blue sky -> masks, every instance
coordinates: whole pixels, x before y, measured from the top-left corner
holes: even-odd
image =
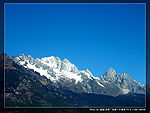
[[[93,74],[95,76],[100,76],[103,74],[111,67],[115,69],[117,73],[125,73],[129,74],[132,78],[144,84],[145,84],[145,4],[5,4],[5,52],[11,56],[16,56],[23,53],[26,55],[30,55],[34,58],[39,58],[51,56],[57,56],[62,59],[66,58],[74,64],[81,70],[89,69]]]

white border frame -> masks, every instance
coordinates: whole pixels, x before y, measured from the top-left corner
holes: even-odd
[[[146,86],[146,78],[147,80],[146,71],[146,49],[147,51],[146,46],[146,3],[4,3],[4,27],[3,25],[4,29],[4,52],[5,53],[5,6],[7,4],[145,4],[145,89],[147,89]],[[112,108],[121,109],[131,109],[129,108],[133,109],[142,108],[144,107],[125,107],[127,108],[121,107],[122,108],[118,107],[104,107],[106,108],[102,107],[9,107],[5,106],[6,105],[5,102],[5,54],[4,53],[4,107],[5,108],[53,108],[51,109],[56,108],[62,109],[66,108],[64,109],[69,108],[74,108],[74,109],[78,108],[93,109],[98,109],[96,108],[101,109],[114,109]],[[145,93],[145,106],[144,110],[145,109],[147,105],[146,104],[146,90]]]

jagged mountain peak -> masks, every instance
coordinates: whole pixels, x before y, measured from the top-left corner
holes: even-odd
[[[69,60],[65,58],[63,61],[63,62],[67,63],[71,63],[70,62]]]
[[[46,62],[53,61],[60,61],[60,58],[59,57],[51,56],[49,57],[47,57],[41,58],[41,60]]]
[[[25,58],[27,57],[23,54],[21,54],[16,57]]]
[[[90,70],[87,69],[85,70],[80,71],[81,74],[85,74],[86,75],[88,79],[92,80],[96,78],[97,77],[94,77],[92,73],[91,74]]]
[[[33,59],[35,59],[30,55],[29,55],[26,57]]]
[[[28,59],[33,61],[35,59],[30,55],[28,55],[27,59],[28,57]]]
[[[116,75],[116,72],[112,67],[110,68],[109,69],[106,73],[108,75]]]
[[[91,73],[89,69],[86,69],[86,72]]]
[[[42,61],[38,58],[36,58],[35,61]]]
[[[111,81],[116,79],[116,75],[117,75],[115,70],[113,68],[109,68],[108,70],[104,75],[100,76],[100,79],[107,81]]]
[[[20,61],[21,60],[22,61],[27,59],[27,58],[24,54],[20,54],[22,55],[19,55],[12,58],[15,58],[16,61]]]
[[[99,77],[107,81],[108,81],[112,80],[110,81],[114,80],[112,81],[117,81],[121,79],[128,80],[133,80],[129,75],[125,73],[119,74],[117,74],[115,70],[111,67],[112,68],[108,68],[110,69],[103,75]]]
[[[72,64],[69,60],[65,58],[66,59],[61,60],[59,57],[55,56],[49,56],[51,57],[47,57],[41,58],[41,61],[43,61],[47,63],[51,62],[54,63],[67,63]]]
[[[25,56],[23,53],[18,56]]]
[[[128,78],[129,79],[133,79],[126,73],[121,73],[123,74],[118,74],[118,76],[126,79]]]
[[[93,75],[88,68],[87,70],[86,68],[86,72],[90,74],[92,77]]]

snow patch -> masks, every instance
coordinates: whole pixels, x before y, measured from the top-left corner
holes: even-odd
[[[20,63],[19,61],[20,65],[24,65],[25,63],[25,61],[20,61]]]
[[[123,93],[124,94],[130,93],[128,92],[131,90],[126,89],[122,89]]]
[[[83,81],[81,77],[81,75],[79,75],[66,71],[62,71],[62,74],[71,79],[75,79],[76,81],[76,83],[81,82]]]
[[[104,87],[103,85],[98,82],[97,82],[99,86]]]
[[[47,70],[43,70],[42,68],[36,68],[35,65],[32,65],[28,62],[27,66],[23,66],[30,69],[32,69],[37,72],[40,73],[41,77],[42,75],[47,77],[49,79],[53,81],[56,80],[54,78],[50,76],[47,72]]]

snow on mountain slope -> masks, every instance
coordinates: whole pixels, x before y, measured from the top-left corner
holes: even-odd
[[[105,87],[103,85],[98,82],[97,81],[98,85],[100,85],[101,87]]]
[[[70,79],[73,79],[77,82],[75,83],[79,82],[83,82],[82,81],[81,75],[78,75],[79,71],[75,65],[70,63],[67,59],[65,59],[61,61],[60,58],[52,56],[51,57],[47,57],[40,59],[38,59],[38,58],[34,60],[30,55],[27,57],[23,54],[13,58],[15,62],[16,62],[21,65],[22,65],[26,68],[32,69],[37,72],[38,72],[42,75],[47,77],[49,79],[53,81],[56,81],[60,79],[58,78],[65,77],[66,77]]]
[[[79,71],[77,67],[68,60],[67,59],[61,60],[60,58],[52,56],[50,57],[46,57],[39,59],[38,58],[34,60],[30,55],[27,57],[23,54],[20,55],[15,57],[13,57],[14,61],[20,65],[24,66],[26,68],[33,69],[35,71],[40,73],[40,75],[45,76],[52,81],[59,81],[60,78],[74,79],[77,82],[75,83],[82,82],[83,80],[82,74],[84,73],[88,79],[92,80],[96,78],[92,75],[92,73],[87,69],[88,70],[84,71],[85,70]],[[105,86],[101,85],[99,86],[103,87]],[[99,82],[98,84],[100,84]]]

